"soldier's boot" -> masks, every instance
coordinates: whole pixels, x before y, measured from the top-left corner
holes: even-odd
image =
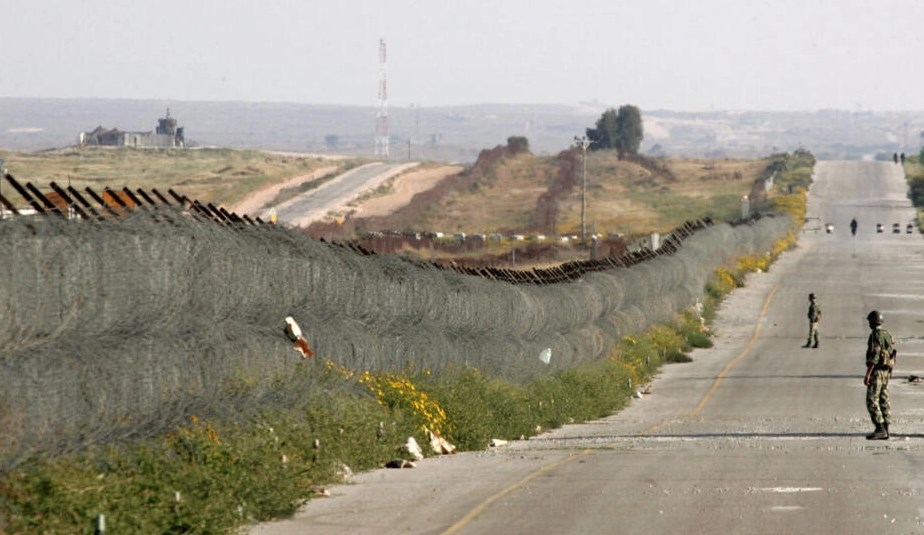
[[[819,345],[817,339],[812,347],[815,348],[819,348]]]
[[[810,348],[811,346],[811,342],[810,340],[806,342],[806,344],[801,347],[805,348]]]
[[[889,440],[889,435],[885,428],[882,424],[877,424],[875,429],[873,433],[866,435],[866,440]]]
[[[883,425],[884,430],[886,434],[886,435],[890,437],[889,424],[890,423],[884,422]]]

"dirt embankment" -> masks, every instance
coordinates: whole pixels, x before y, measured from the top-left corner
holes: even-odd
[[[357,226],[362,228],[379,229],[400,229],[414,226],[416,222],[422,220],[425,213],[439,205],[440,201],[453,191],[469,189],[479,182],[484,175],[485,169],[512,152],[507,146],[498,146],[493,149],[482,151],[473,166],[457,174],[445,177],[432,188],[414,195],[409,203],[400,209],[385,217],[376,217],[362,218],[357,221]]]
[[[558,172],[555,178],[549,186],[549,189],[538,198],[534,214],[534,226],[550,234],[554,234],[558,217],[560,201],[570,195],[575,186],[580,173],[580,154],[577,149],[560,152],[556,159],[558,166]]]
[[[440,202],[454,191],[470,189],[484,176],[484,168],[501,159],[511,151],[508,147],[499,145],[493,149],[483,150],[475,164],[470,168],[453,173],[446,173],[428,189],[416,191],[407,202],[391,204],[392,211],[378,210],[371,214],[367,213],[358,217],[354,214],[342,223],[315,223],[308,227],[308,234],[314,237],[341,240],[353,239],[357,230],[392,230],[403,229],[426,230],[419,228],[420,222],[424,220],[427,212],[439,206]],[[357,214],[363,213],[358,210]]]

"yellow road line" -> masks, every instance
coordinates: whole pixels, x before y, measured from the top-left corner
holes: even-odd
[[[446,530],[442,532],[442,535],[451,535],[466,527],[469,523],[485,510],[489,506],[496,501],[512,492],[542,474],[564,465],[590,453],[591,449],[587,449],[577,454],[573,455],[555,463],[545,466],[531,473],[519,481],[509,486],[489,497],[482,502],[463,517],[452,525]]]
[[[777,283],[768,294],[761,309],[758,320],[752,335],[745,347],[730,361],[725,366],[718,375],[710,388],[698,404],[686,415],[682,419],[690,418],[699,414],[705,407],[711,399],[729,372],[752,348],[755,344],[762,329],[762,321],[765,317],[772,299],[779,287],[779,283]],[[654,433],[673,422],[674,421],[664,421],[638,434],[645,435]]]
[[[699,403],[691,412],[688,417],[694,416],[700,413],[720,386],[728,372],[740,361],[743,356],[749,352],[756,342],[758,338],[763,325],[762,321],[765,317],[773,296],[779,287],[778,283],[768,295],[762,307],[757,324],[749,341],[739,354],[726,365],[716,378],[712,386]]]
[[[511,493],[535,478],[542,474],[564,465],[590,453],[592,449],[587,449],[579,453],[552,464],[543,467],[529,474],[521,480],[507,487],[484,500],[463,517],[444,531],[441,535],[452,535],[464,528],[494,502]],[[757,324],[751,337],[742,351],[726,364],[700,402],[683,418],[689,418],[698,415],[712,398],[728,373],[750,350],[756,342],[762,329],[762,321],[765,317],[771,301],[779,287],[777,283],[768,295],[761,309]],[[639,434],[651,434],[672,422],[666,420]]]

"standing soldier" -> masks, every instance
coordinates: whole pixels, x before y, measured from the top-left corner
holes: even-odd
[[[890,409],[888,385],[894,363],[895,355],[893,339],[890,333],[882,327],[883,319],[882,314],[875,310],[869,313],[867,318],[871,331],[868,340],[866,355],[866,364],[867,368],[863,383],[867,386],[866,405],[872,421],[875,426],[875,431],[865,437],[869,440],[889,440]]]
[[[818,348],[819,344],[818,323],[821,317],[821,310],[816,301],[815,293],[810,293],[808,297],[810,303],[807,315],[809,322],[809,333],[807,343],[802,347],[807,348],[811,347]]]

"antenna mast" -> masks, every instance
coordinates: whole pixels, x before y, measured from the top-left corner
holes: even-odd
[[[389,136],[388,113],[386,69],[386,46],[384,39],[380,39],[379,52],[379,59],[380,71],[378,95],[378,110],[376,118],[375,154],[388,159],[389,155]]]

